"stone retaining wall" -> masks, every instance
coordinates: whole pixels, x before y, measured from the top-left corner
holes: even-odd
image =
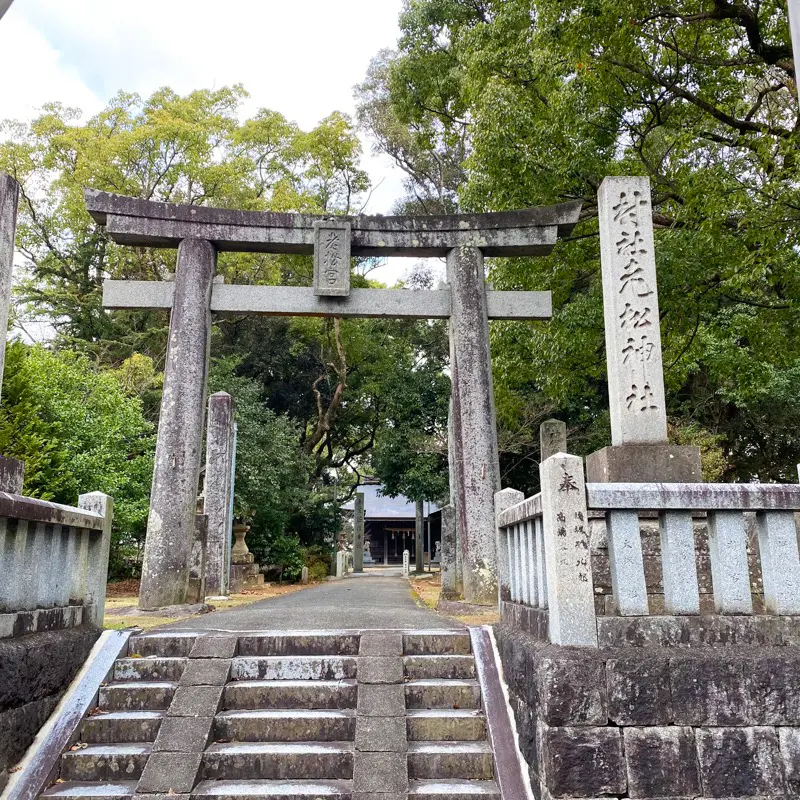
[[[17,627],[23,631],[39,624],[38,631],[0,639],[0,791],[5,786],[10,768],[19,761],[56,706],[64,692],[84,663],[100,634],[98,629],[84,626],[70,627],[64,625],[65,614],[58,614],[62,609],[49,609],[8,616],[20,616]],[[57,616],[61,630],[49,630],[46,626],[53,624]],[[68,613],[75,622],[74,611]]]
[[[598,650],[550,645],[535,636],[542,614],[528,619],[533,633],[504,625],[498,629],[498,643],[520,736],[520,747],[529,765],[536,797],[722,798],[797,795],[800,791],[800,647],[789,645],[602,647]]]

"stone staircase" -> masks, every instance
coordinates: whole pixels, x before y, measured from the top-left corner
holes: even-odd
[[[229,800],[373,800],[501,800],[470,634],[459,632],[368,632],[252,634],[152,634],[131,637],[125,657],[118,657],[109,680],[100,688],[97,705],[81,723],[78,741],[61,756],[58,778],[41,796],[57,798],[126,798],[168,794]]]

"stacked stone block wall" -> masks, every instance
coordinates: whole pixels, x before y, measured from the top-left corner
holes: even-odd
[[[528,763],[536,798],[566,797],[695,798],[786,797],[800,795],[800,647],[777,634],[792,627],[787,620],[745,646],[674,646],[567,648],[548,644],[535,634],[546,614],[526,615],[533,633],[503,624],[498,631],[498,642],[524,757]],[[702,622],[693,641],[702,641]]]
[[[54,710],[65,691],[83,665],[100,633],[99,629],[81,624],[83,607],[70,607],[66,609],[45,609],[12,616],[19,617],[17,634],[0,638],[0,792],[6,784],[9,770],[20,760],[40,729]]]

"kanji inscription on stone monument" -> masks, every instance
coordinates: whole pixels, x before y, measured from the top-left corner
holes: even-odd
[[[604,179],[599,192],[599,208],[605,330],[613,445],[666,442],[666,416],[652,218],[649,179],[645,177],[618,177]]]
[[[319,296],[347,297],[350,293],[351,224],[347,221],[331,220],[314,221],[314,293]]]

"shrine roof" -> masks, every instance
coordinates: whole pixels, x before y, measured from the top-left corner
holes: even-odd
[[[394,498],[382,494],[383,488],[382,484],[367,484],[359,486],[358,490],[364,494],[365,514],[365,519],[384,520],[415,519],[416,511],[414,502],[401,494]],[[424,507],[426,517],[432,513],[439,510],[439,505],[425,500]],[[341,506],[342,510],[354,511],[354,500]]]

